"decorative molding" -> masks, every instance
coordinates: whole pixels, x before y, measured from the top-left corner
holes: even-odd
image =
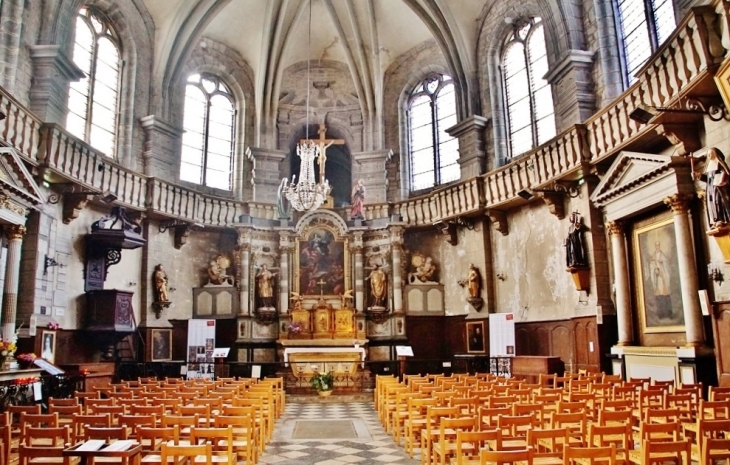
[[[667,138],[671,144],[675,146],[677,150],[676,155],[682,156],[700,149],[704,146],[700,139],[698,129],[696,125],[687,123],[683,124],[664,123],[656,126],[655,130],[658,134]]]
[[[8,240],[12,241],[13,240],[22,240],[27,230],[25,226],[21,225],[10,225],[4,227],[5,234]]]
[[[560,221],[565,217],[564,202],[563,194],[559,193],[538,191],[535,192],[535,196],[542,199],[544,203],[548,206],[550,213],[556,216]]]
[[[458,242],[456,226],[454,223],[442,221],[440,221],[434,224],[441,232],[445,237],[446,241],[453,246],[457,245]]]
[[[506,212],[502,210],[488,209],[486,213],[492,223],[495,230],[499,231],[502,235],[506,236],[509,234],[507,218]]]
[[[615,235],[619,236],[623,236],[625,232],[624,225],[623,221],[610,221],[604,224],[608,233],[611,236]]]
[[[675,214],[679,214],[686,213],[689,209],[689,205],[693,197],[689,195],[679,194],[675,194],[664,199],[664,203],[670,207]]]
[[[78,218],[79,215],[87,205],[90,199],[89,194],[63,194],[63,216],[62,220],[64,224],[70,224],[74,219]]]

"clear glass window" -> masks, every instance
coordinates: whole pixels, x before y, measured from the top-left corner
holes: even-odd
[[[649,58],[676,28],[676,22],[672,0],[617,0],[618,22],[620,29],[620,36],[623,47],[623,55],[627,82],[630,86],[636,81],[635,74],[646,62]]]

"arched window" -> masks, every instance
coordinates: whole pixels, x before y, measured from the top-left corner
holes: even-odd
[[[620,34],[623,47],[623,56],[625,65],[627,84],[632,84],[636,79],[633,75],[645,64],[648,59],[676,28],[676,24],[672,0],[617,0]]]
[[[543,78],[548,71],[548,65],[543,24],[538,16],[518,23],[506,41],[501,63],[507,118],[509,141],[509,156],[514,157],[526,152],[554,137],[556,133],[553,102],[550,84]]]
[[[227,86],[218,77],[207,74],[194,74],[188,78],[185,93],[184,118],[180,175],[181,180],[225,190],[232,190],[232,165],[233,157],[235,112],[233,98]]]
[[[119,41],[108,20],[99,12],[85,7],[81,9],[76,19],[75,30],[75,42],[73,52],[73,61],[83,72],[86,77],[77,82],[72,82],[70,86],[66,127],[68,131],[108,156],[113,157],[115,153],[118,104],[121,63]]]
[[[415,191],[454,181],[460,179],[460,167],[458,163],[458,140],[448,135],[445,130],[456,124],[455,90],[452,79],[446,75],[441,74],[429,76],[419,83],[411,94],[408,104],[408,126],[410,154],[411,180],[411,190]]]

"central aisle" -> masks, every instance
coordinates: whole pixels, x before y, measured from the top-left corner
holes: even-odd
[[[273,440],[266,446],[266,451],[260,458],[259,463],[285,465],[307,465],[311,464],[324,465],[355,464],[363,465],[376,464],[395,464],[416,465],[421,463],[417,455],[413,460],[409,459],[402,446],[398,447],[380,425],[372,402],[355,402],[351,403],[287,403],[284,415],[276,423]]]

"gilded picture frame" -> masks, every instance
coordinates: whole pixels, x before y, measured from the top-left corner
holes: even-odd
[[[654,221],[650,220],[634,227],[632,238],[635,294],[641,333],[664,333],[685,332],[685,327],[677,251],[676,236],[672,217],[663,217]]]
[[[486,354],[485,335],[485,330],[484,321],[477,321],[475,322],[466,322],[466,331],[467,353],[474,354]]]
[[[304,228],[296,243],[296,250],[294,256],[294,290],[303,296],[308,295],[339,296],[345,293],[347,284],[350,280],[350,259],[349,242],[346,237],[341,237],[336,226],[326,221],[315,221]]]

